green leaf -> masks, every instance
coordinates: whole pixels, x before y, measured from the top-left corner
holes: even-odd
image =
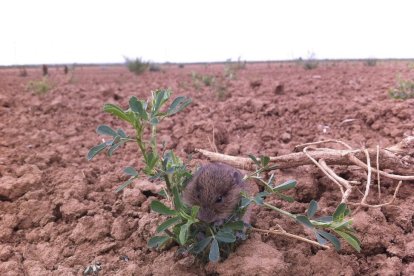
[[[339,239],[333,235],[329,233],[322,230],[317,230],[318,233],[325,239],[331,242],[334,246],[337,251],[341,249],[341,245]]]
[[[314,227],[310,221],[306,216],[302,215],[298,215],[297,217],[296,215],[296,218],[298,221],[299,222],[310,228],[314,228]]]
[[[264,201],[264,200],[260,194],[257,194],[253,199],[254,202],[258,205],[263,205]]]
[[[361,250],[361,244],[358,238],[351,234],[352,233],[340,231],[338,230],[334,230],[334,232],[335,232],[344,239],[358,252],[362,251]]]
[[[220,255],[218,241],[215,239],[213,239],[213,240],[210,247],[209,256],[209,260],[212,262],[218,262],[220,258]]]
[[[208,245],[211,242],[212,238],[211,236],[210,236],[196,243],[191,250],[193,252],[196,254],[198,254],[202,252]]]
[[[155,236],[151,238],[150,239],[147,244],[149,248],[159,247],[169,240],[170,238],[167,236]]]
[[[104,135],[108,135],[114,137],[118,136],[118,134],[110,127],[106,125],[101,125],[97,127],[96,132],[99,134]]]
[[[291,203],[295,201],[294,198],[291,197],[277,192],[275,194],[282,199],[286,201]]]
[[[259,160],[253,155],[249,154],[248,157],[258,166],[260,166],[261,165]]]
[[[155,125],[159,124],[159,119],[155,117],[153,117],[152,119],[151,117],[150,124],[154,126]]]
[[[178,187],[174,186],[172,189],[173,196],[173,200],[174,204],[176,210],[178,210],[182,209],[183,205],[182,200],[181,202],[181,197],[178,191]]]
[[[199,206],[192,206],[191,211],[191,217],[194,219],[196,219],[200,208]]]
[[[126,181],[114,191],[117,193],[121,191],[131,184],[135,178],[136,177],[132,177]]]
[[[167,229],[171,226],[180,222],[181,220],[181,219],[178,215],[177,217],[173,217],[169,219],[168,219],[158,226],[156,230],[158,231],[156,232],[161,232]]]
[[[316,231],[315,230],[315,235],[319,244],[324,245],[325,245],[328,241],[324,238]]]
[[[295,181],[297,180],[289,180],[279,185],[274,188],[273,187],[273,191],[277,191],[278,192],[288,190],[296,187],[297,182]]]
[[[172,210],[165,205],[159,201],[157,200],[153,200],[150,205],[151,209],[152,210],[160,214],[167,215],[175,215],[176,213],[176,211]]]
[[[253,201],[248,198],[243,197],[241,200],[240,207],[242,209],[247,207],[251,202]]]
[[[119,107],[113,104],[105,104],[103,110],[104,108],[104,111],[109,113],[121,119],[122,120],[129,122],[131,122],[131,120],[129,116]]]
[[[185,108],[190,104],[192,100],[190,99],[188,99],[184,96],[179,96],[181,97],[177,97],[170,106],[167,111],[167,115],[169,116],[177,113],[181,111]]]
[[[187,236],[189,228],[191,224],[190,225],[187,221],[187,223],[181,226],[180,229],[179,237],[179,241],[181,245],[185,245],[185,244],[187,241]]]
[[[345,203],[340,203],[342,204],[339,204],[335,211],[333,215],[333,220],[337,222],[342,221],[345,216],[345,214],[347,207]]]
[[[328,223],[333,222],[333,217],[331,216],[324,216],[320,217],[314,220],[321,222],[326,222]]]
[[[122,129],[118,129],[117,132],[118,135],[123,138],[128,138],[126,134]]]
[[[160,191],[157,193],[157,194],[165,198],[167,198],[167,194],[165,190],[164,189]]]
[[[159,157],[153,152],[149,152],[147,155],[146,165],[145,170],[148,174],[152,174],[155,166],[159,159]]]
[[[311,218],[315,215],[318,208],[318,203],[314,200],[313,199],[310,203],[309,207],[307,211],[307,217],[310,218]]]
[[[124,169],[124,173],[131,176],[138,176],[138,172],[134,169],[136,168],[131,167],[127,167]]]
[[[131,109],[133,112],[138,113],[139,117],[144,120],[148,120],[148,115],[146,111],[144,109],[143,103],[140,101],[134,96],[132,97],[131,97],[129,101],[129,105]]]
[[[351,226],[352,220],[346,220],[348,221],[336,222],[335,222],[331,224],[331,228],[338,229],[338,230],[345,229],[346,229]]]
[[[262,167],[266,167],[269,163],[270,161],[270,157],[266,156],[261,156],[260,159]]]
[[[223,228],[227,228],[235,231],[240,231],[244,229],[244,225],[243,221],[237,221],[233,222],[230,222],[223,225]]]
[[[90,149],[87,155],[87,160],[89,160],[89,161],[93,159],[96,155],[105,149],[107,145],[106,141],[105,143],[100,144]]]
[[[112,156],[114,151],[118,149],[123,143],[117,143],[119,144],[114,144],[109,148],[108,152],[108,156],[112,157],[110,156]]]
[[[156,93],[155,97],[155,103],[153,107],[152,114],[155,115],[157,114],[163,103],[165,103],[166,99],[167,101],[170,95],[170,92],[167,90],[159,90],[154,93]]]
[[[236,241],[236,236],[231,232],[227,232],[220,230],[220,232],[219,230],[215,236],[215,238],[219,241],[226,243],[232,243]]]

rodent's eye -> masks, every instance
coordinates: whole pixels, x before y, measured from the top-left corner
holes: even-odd
[[[216,203],[221,203],[223,200],[223,196],[219,196],[216,200]]]

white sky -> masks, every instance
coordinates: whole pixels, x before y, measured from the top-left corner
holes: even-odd
[[[156,62],[167,62],[224,61],[229,58],[236,60],[239,56],[244,60],[265,60],[306,58],[313,52],[317,58],[414,58],[413,14],[414,10],[414,1],[395,0],[391,1],[349,0],[345,1],[325,0],[246,1],[216,0],[201,1],[193,0],[138,0],[134,1],[120,0],[0,0],[0,65],[54,63],[78,63],[123,62],[123,56],[138,57]]]

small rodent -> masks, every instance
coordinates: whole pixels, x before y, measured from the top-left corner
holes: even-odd
[[[242,174],[236,169],[228,165],[220,163],[209,163],[211,164],[204,165],[196,172],[184,190],[183,195],[184,202],[191,206],[196,205],[200,207],[198,218],[203,221],[209,223],[221,223],[233,213],[241,198],[241,192],[246,190],[246,185],[243,180]]]

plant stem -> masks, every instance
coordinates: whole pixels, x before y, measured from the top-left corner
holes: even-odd
[[[300,236],[295,235],[287,232],[283,230],[267,230],[256,228],[252,227],[254,228],[250,228],[254,231],[268,234],[281,235],[292,238],[309,243],[314,245],[319,246],[325,249],[329,249],[331,247],[324,245],[318,243],[318,242],[307,239]]]
[[[172,190],[171,183],[170,181],[167,173],[164,173],[164,179],[166,184],[166,188],[168,196],[168,197],[172,197],[173,196],[172,194]],[[165,172],[165,167],[164,170]]]
[[[156,127],[157,126],[153,125],[151,127],[151,145],[153,153],[157,156],[158,156],[157,146],[156,135]]]
[[[267,207],[280,213],[290,217],[296,220],[296,215],[290,213],[284,210],[278,208],[268,203],[263,203],[263,205]]]
[[[145,161],[146,164],[148,160],[147,161],[147,156],[146,152],[145,145],[142,141],[142,135],[137,129],[136,132],[137,130],[136,141],[140,149]]]

